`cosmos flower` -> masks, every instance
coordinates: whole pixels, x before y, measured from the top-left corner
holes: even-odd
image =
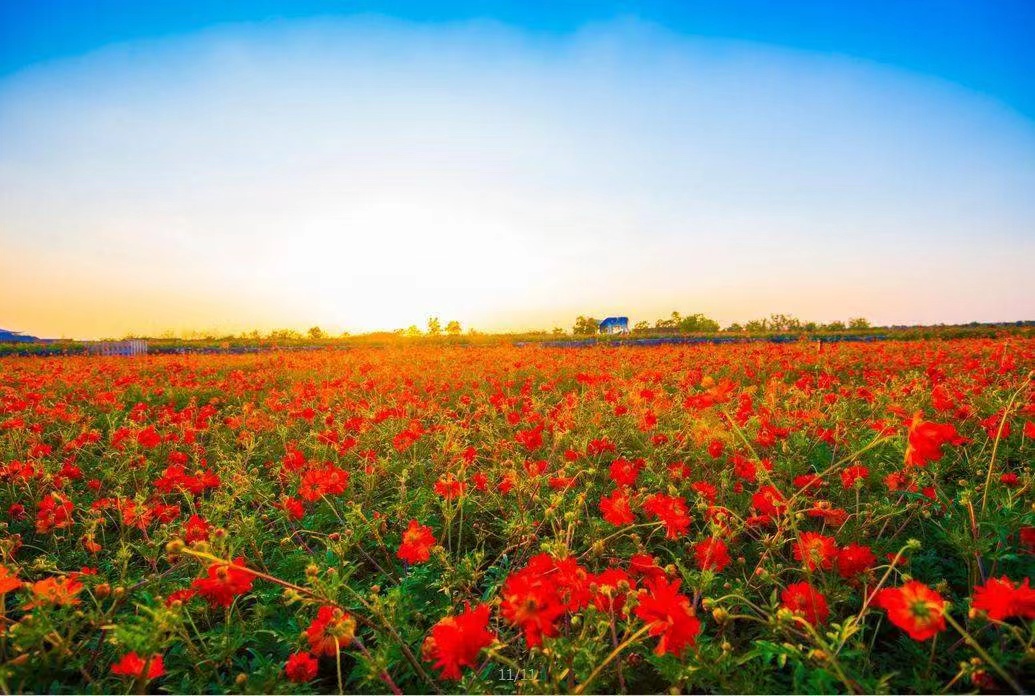
[[[354,619],[342,610],[336,607],[325,605],[320,607],[315,617],[304,632],[312,653],[317,656],[335,656],[343,648],[349,645],[354,637],[356,624]]]
[[[84,587],[78,580],[75,573],[67,576],[52,576],[31,584],[30,589],[34,597],[24,607],[28,609],[46,605],[61,606],[73,606],[80,603],[80,599],[76,596]]]
[[[683,498],[660,493],[649,496],[644,502],[643,509],[651,517],[659,520],[665,525],[667,539],[675,539],[685,534],[692,520],[688,514],[686,503]]]
[[[145,449],[151,449],[157,446],[161,443],[162,439],[153,426],[149,426],[137,432],[136,439],[138,444]]]
[[[997,578],[991,578],[983,585],[975,588],[971,605],[973,609],[984,611],[990,619],[1000,621],[1013,617],[1018,617],[1026,619],[1035,619],[1035,591],[1030,586],[1030,578],[1025,578],[1021,583],[1017,583],[1004,576]]]
[[[8,593],[21,587],[24,583],[16,577],[16,573],[12,573],[6,566],[0,564],[0,597]]]
[[[871,568],[877,559],[869,547],[855,543],[851,543],[837,551],[836,564],[837,570],[841,577],[848,579],[865,572]]]
[[[402,541],[396,553],[397,557],[410,564],[419,564],[430,560],[431,548],[435,545],[436,541],[431,528],[420,524],[416,519],[409,521],[409,527],[403,532]]]
[[[199,541],[208,541],[212,525],[207,522],[204,518],[194,513],[184,524],[184,538],[187,543]]]
[[[36,529],[38,533],[45,533],[55,529],[69,528],[73,523],[72,515],[74,508],[73,503],[63,496],[57,493],[51,493],[43,498],[38,507],[36,522]]]
[[[852,465],[844,469],[840,475],[842,485],[845,490],[850,490],[855,486],[856,482],[865,480],[869,474],[869,469],[861,465]]]
[[[760,487],[756,493],[752,495],[752,505],[760,514],[770,516],[776,516],[782,514],[786,507],[785,499],[778,489],[770,485],[765,485]]]
[[[618,568],[609,568],[591,577],[591,589],[595,587],[593,594],[593,604],[601,611],[605,613],[614,613],[618,615],[624,615],[627,595],[629,590],[635,588],[636,582],[629,572]]]
[[[603,519],[612,525],[621,527],[632,523],[636,520],[631,508],[628,496],[624,494],[621,489],[615,489],[610,496],[601,496],[599,504]]]
[[[490,608],[488,604],[481,604],[473,609],[468,604],[463,612],[458,615],[443,618],[431,629],[431,633],[425,640],[422,651],[425,659],[432,662],[440,671],[440,676],[445,679],[458,680],[461,676],[461,667],[473,668],[477,666],[477,659],[482,649],[492,644],[496,637],[494,633],[488,630]]]
[[[797,614],[814,626],[824,623],[829,616],[829,610],[825,597],[807,582],[799,582],[788,586],[781,592],[781,600],[784,607]]]
[[[938,461],[943,457],[943,446],[947,444],[959,445],[964,443],[965,439],[961,437],[953,424],[942,424],[923,420],[922,414],[918,412],[914,416],[909,428],[907,449],[905,461],[907,465],[921,467],[926,466],[929,462]]]
[[[557,564],[549,554],[540,554],[529,561],[526,567],[508,576],[502,588],[501,614],[508,621],[523,631],[529,648],[541,645],[543,637],[551,637],[557,634],[556,621],[567,612],[567,603],[562,595],[562,589],[571,594],[575,591],[588,591],[581,588],[564,588],[557,572]]]
[[[659,579],[647,583],[646,588],[639,591],[637,604],[634,614],[649,626],[648,634],[659,638],[654,652],[659,655],[670,654],[681,655],[686,648],[693,646],[700,631],[700,623],[694,613],[689,597],[679,593],[680,581],[669,581],[665,579]]]
[[[237,596],[251,591],[255,575],[242,568],[246,562],[242,556],[233,560],[234,567],[225,563],[213,563],[208,567],[206,577],[195,579],[192,584],[193,588],[213,606],[229,607]]]
[[[820,569],[830,570],[837,555],[836,541],[831,537],[814,532],[804,532],[800,536],[793,549],[795,559],[803,563],[808,570],[813,571]]]
[[[622,458],[616,458],[610,466],[610,477],[618,486],[633,486],[645,464],[644,459],[629,460]]]
[[[728,554],[726,544],[720,539],[714,537],[697,542],[694,547],[695,558],[698,568],[702,570],[711,570],[720,572],[730,564],[731,560]]]
[[[317,676],[319,665],[317,660],[308,653],[304,652],[296,652],[289,656],[286,662],[284,670],[286,676],[291,682],[298,683],[304,683],[312,680]]]
[[[164,659],[162,654],[154,654],[148,659],[143,658],[134,651],[126,654],[111,668],[111,673],[120,676],[128,676],[136,678],[144,677],[146,667],[146,680],[155,679],[165,674]]]
[[[912,639],[919,641],[927,640],[946,628],[944,616],[946,602],[938,593],[923,583],[916,581],[909,581],[900,587],[882,589],[876,595],[875,604],[887,611],[890,621],[907,632]]]

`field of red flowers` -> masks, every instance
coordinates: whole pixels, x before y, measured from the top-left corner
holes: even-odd
[[[5,359],[0,364],[0,683],[4,692],[575,692],[1024,692],[1035,686],[1035,518],[1032,464],[1035,459],[1035,340],[1006,339],[827,345],[809,343],[568,349],[426,345],[237,356]]]

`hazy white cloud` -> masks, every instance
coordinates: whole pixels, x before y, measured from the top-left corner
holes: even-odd
[[[651,319],[674,308],[706,312],[728,322],[778,310],[821,319],[860,313],[887,322],[1035,318],[1035,199],[1035,125],[991,101],[948,84],[856,61],[743,43],[684,39],[636,22],[589,26],[572,37],[541,39],[486,23],[422,26],[370,19],[227,26],[185,37],[115,46],[79,58],[35,66],[0,83],[0,324],[41,333],[86,336],[144,330],[322,325],[353,330],[408,325],[434,313],[487,329],[567,324],[574,312],[620,312]]]

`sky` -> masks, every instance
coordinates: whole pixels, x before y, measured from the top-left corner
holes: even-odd
[[[321,327],[333,332],[400,328],[437,316],[482,330],[570,327],[576,314],[653,320],[674,311],[706,313],[724,324],[780,312],[820,321],[865,316],[879,325],[1035,319],[1035,33],[1035,6],[1025,2],[723,2],[633,3],[235,1],[163,3],[0,0],[0,326],[42,336],[88,338],[141,334]]]

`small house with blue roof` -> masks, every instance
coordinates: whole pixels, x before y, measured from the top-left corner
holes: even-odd
[[[629,333],[629,322],[628,317],[608,317],[599,323],[599,332],[605,334]]]

